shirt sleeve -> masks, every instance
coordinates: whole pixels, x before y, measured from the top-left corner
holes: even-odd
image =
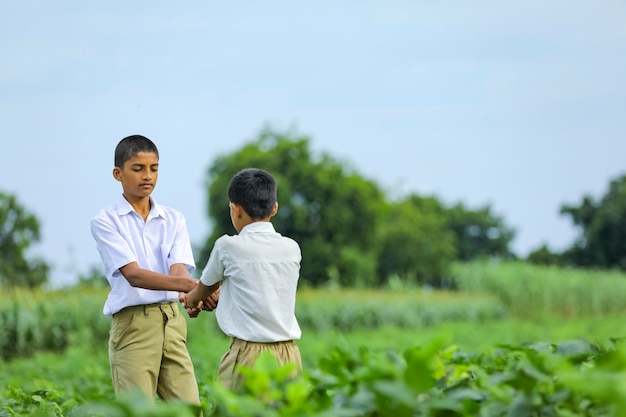
[[[170,269],[173,264],[183,263],[190,274],[195,271],[195,264],[192,249],[184,215],[179,213],[175,237],[169,253],[166,254],[166,260],[168,269]]]
[[[205,286],[210,286],[219,282],[223,279],[224,273],[224,265],[222,259],[221,253],[221,249],[223,237],[216,241],[209,257],[209,259],[201,275],[200,280]]]
[[[91,220],[91,233],[96,242],[96,246],[102,259],[105,270],[105,273],[108,278],[113,276],[120,268],[132,262],[137,261],[133,251],[121,234],[113,224],[102,217],[98,217]]]

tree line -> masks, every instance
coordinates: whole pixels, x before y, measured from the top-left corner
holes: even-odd
[[[214,227],[201,250],[199,259],[206,260],[214,242],[220,235],[234,233],[229,217],[226,190],[230,178],[242,167],[253,166],[265,169],[275,174],[278,182],[279,211],[274,221],[278,231],[297,240],[303,249],[302,278],[311,285],[372,286],[384,285],[394,278],[409,283],[439,287],[447,284],[450,266],[456,261],[468,261],[480,258],[518,259],[510,247],[516,231],[487,204],[477,208],[468,207],[461,202],[447,204],[437,197],[414,193],[393,199],[374,181],[366,178],[349,164],[326,153],[316,154],[312,151],[310,138],[293,131],[279,132],[266,128],[256,138],[234,152],[217,157],[207,171],[205,180],[208,202],[208,216]],[[581,235],[569,249],[561,253],[552,252],[544,245],[533,251],[526,259],[531,263],[626,269],[626,241],[618,238],[626,232],[626,176],[612,182],[608,195],[596,203],[586,195],[580,206],[563,206],[561,214],[571,216]]]
[[[253,139],[234,152],[218,156],[208,168],[205,177],[208,217],[213,226],[212,231],[198,251],[199,269],[206,261],[215,240],[221,235],[236,233],[230,221],[226,191],[230,178],[243,167],[265,168],[277,178],[279,210],[273,221],[277,231],[298,241],[302,248],[303,256],[301,276],[305,285],[380,286],[397,279],[405,283],[441,287],[449,284],[450,266],[456,261],[468,261],[481,258],[518,259],[510,247],[516,231],[487,204],[477,208],[468,207],[461,202],[446,204],[435,196],[426,196],[415,193],[393,198],[374,181],[363,176],[351,165],[324,152],[316,154],[311,150],[311,138],[290,130],[282,133],[266,127]],[[611,181],[608,193],[597,201],[585,195],[580,205],[563,205],[561,215],[569,216],[581,233],[571,247],[560,253],[551,251],[544,245],[533,251],[526,259],[533,263],[582,267],[626,269],[626,240],[621,238],[626,233],[626,175]],[[45,260],[28,258],[27,249],[40,240],[40,223],[14,196],[0,192],[0,285],[37,287],[47,282],[49,267]],[[95,268],[89,274],[97,275]]]

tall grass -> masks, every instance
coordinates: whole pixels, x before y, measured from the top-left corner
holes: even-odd
[[[549,315],[558,315],[564,317],[599,316],[626,312],[626,304],[623,299],[626,294],[626,274],[622,272],[563,268],[546,266],[538,266],[523,262],[505,262],[484,261],[454,265],[452,279],[461,291],[477,294],[490,294],[498,298],[515,317],[536,318]]]
[[[9,296],[0,300],[0,359],[7,360],[22,356],[28,356],[37,351],[49,351],[62,350],[73,343],[96,344],[108,338],[109,321],[102,313],[102,306],[105,294],[100,291],[81,290],[57,291],[50,292],[39,290],[14,289],[4,291]]]
[[[424,291],[419,289],[393,290],[306,290],[299,293],[296,311],[300,326],[308,330],[319,331],[331,330],[348,331],[391,326],[401,328],[417,329],[431,327],[447,321],[463,321],[482,322],[486,320],[500,319],[508,316],[508,312],[498,299],[489,295],[464,294],[442,291]]]
[[[501,263],[493,262],[475,262],[455,265],[452,277],[459,291],[429,291],[416,288],[368,290],[332,289],[319,290],[305,289],[298,292],[296,313],[303,331],[309,333],[332,331],[343,333],[364,329],[390,328],[420,330],[441,326],[446,323],[475,323],[492,322],[511,317],[534,320],[549,316],[576,318],[626,314],[626,304],[623,300],[626,289],[626,274],[608,271],[592,271],[535,266],[520,262]],[[0,301],[0,360],[6,361],[18,357],[27,357],[38,351],[63,350],[74,344],[88,344],[101,347],[108,339],[110,320],[101,313],[108,290],[77,287],[55,291],[36,291],[20,290],[8,291]],[[190,320],[189,336],[201,338],[203,333],[214,337],[221,334],[213,317],[209,319]]]

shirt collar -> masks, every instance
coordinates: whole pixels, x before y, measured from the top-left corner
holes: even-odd
[[[243,235],[249,233],[268,233],[275,232],[275,229],[272,223],[268,221],[258,221],[249,224],[243,227],[239,234],[239,235]]]
[[[129,202],[125,199],[123,194],[117,202],[117,209],[118,215],[126,215],[130,213],[135,211]],[[163,211],[160,207],[150,195],[149,199],[150,199],[151,210],[148,218],[155,217],[165,217]]]

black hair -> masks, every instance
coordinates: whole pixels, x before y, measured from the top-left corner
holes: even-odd
[[[155,144],[149,139],[141,135],[132,135],[124,138],[119,142],[115,149],[114,161],[115,167],[123,168],[123,165],[131,158],[139,153],[139,152],[154,153],[159,157],[159,153]]]
[[[231,203],[239,204],[249,216],[254,220],[265,219],[270,215],[274,208],[277,201],[276,182],[273,176],[264,170],[256,168],[247,168],[237,173],[231,180],[228,190],[228,197]]]

